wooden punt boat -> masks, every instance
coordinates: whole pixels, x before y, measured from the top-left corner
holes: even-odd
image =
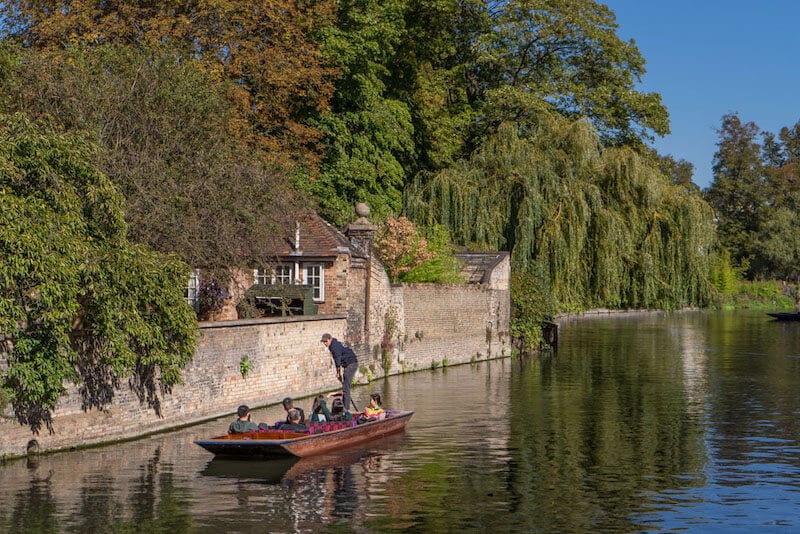
[[[800,321],[800,312],[776,312],[774,313],[768,313],[766,314],[774,318],[779,321]]]
[[[276,430],[259,431],[237,434],[229,434],[205,440],[198,440],[194,442],[219,457],[258,458],[276,458],[288,456],[305,457],[317,455],[368,441],[403,430],[414,412],[387,410],[385,419],[349,425],[335,430],[322,430],[326,425],[312,425],[312,433],[304,433]]]

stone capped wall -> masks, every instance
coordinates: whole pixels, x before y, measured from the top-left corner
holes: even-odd
[[[257,407],[276,403],[286,396],[302,397],[339,388],[329,351],[320,342],[321,334],[326,332],[343,339],[346,326],[345,316],[316,316],[314,317],[265,319],[202,323],[200,341],[195,357],[183,372],[184,384],[175,387],[171,394],[163,396],[162,417],[158,417],[153,410],[140,404],[137,397],[125,386],[119,391],[110,407],[104,411],[82,411],[79,397],[74,387],[54,411],[55,434],[50,435],[44,428],[37,437],[14,420],[4,419],[0,424],[0,455],[24,455],[29,440],[37,439],[42,450],[53,450],[118,440],[231,414],[242,404]],[[242,359],[245,355],[250,363],[246,378],[242,376]]]
[[[446,359],[448,364],[452,364],[510,356],[510,341],[508,321],[504,319],[508,314],[503,293],[507,296],[508,292],[499,292],[484,285],[466,285],[406,284],[394,289],[402,298],[404,332],[398,341],[398,363],[408,369],[428,368],[433,364],[441,365]]]
[[[360,361],[373,376],[430,368],[432,364],[442,365],[445,360],[450,364],[510,356],[510,263],[508,255],[504,255],[491,272],[486,284],[391,284],[380,262],[374,261],[372,271],[370,309],[370,351],[359,352]]]
[[[29,440],[36,437],[42,450],[52,450],[119,440],[232,414],[240,403],[258,407],[279,402],[284,396],[303,397],[339,388],[329,352],[320,342],[321,333],[328,332],[340,340],[349,341],[357,353],[362,373],[357,380],[439,366],[507,356],[511,354],[509,323],[510,316],[509,259],[507,254],[494,266],[485,283],[452,285],[430,284],[391,284],[381,263],[373,257],[367,270],[365,259],[352,263],[338,260],[326,282],[326,302],[344,314],[244,320],[201,323],[201,339],[193,362],[183,371],[185,382],[163,397],[162,418],[141,403],[125,386],[107,410],[83,412],[75,389],[60,403],[54,415],[56,434],[50,436],[45,430],[37,437],[11,419],[0,420],[0,455],[22,455]],[[247,377],[242,377],[242,360],[250,362]],[[365,299],[365,277],[369,272],[369,300]]]

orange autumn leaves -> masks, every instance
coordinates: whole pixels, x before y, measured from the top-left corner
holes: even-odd
[[[315,167],[319,160],[316,145],[322,134],[306,120],[311,116],[327,109],[333,89],[334,70],[324,65],[319,45],[312,38],[314,32],[331,23],[336,9],[333,1],[307,2],[292,0],[166,0],[158,2],[147,1],[61,0],[14,0],[0,4],[0,16],[10,23],[11,33],[34,49],[55,51],[77,45],[89,46],[110,43],[154,48],[165,47],[183,52],[189,57],[202,60],[210,71],[218,74],[221,83],[227,82],[229,96],[238,116],[229,122],[230,133],[244,144],[258,145],[277,160],[301,162]]]

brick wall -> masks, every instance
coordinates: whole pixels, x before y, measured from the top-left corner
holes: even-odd
[[[104,411],[93,410],[85,413],[81,410],[79,397],[74,389],[60,403],[54,413],[55,434],[49,435],[45,429],[37,436],[11,419],[0,421],[0,455],[22,455],[29,439],[37,439],[42,450],[53,450],[123,439],[234,413],[237,406],[243,403],[255,407],[276,403],[286,396],[302,397],[339,387],[329,353],[320,342],[321,333],[329,332],[335,337],[343,338],[346,326],[345,316],[300,317],[202,323],[200,343],[194,359],[183,372],[184,384],[174,387],[172,394],[163,396],[162,418],[145,406],[125,387],[120,390],[109,408]],[[241,361],[245,355],[250,361],[250,370],[245,378],[241,373]]]
[[[384,269],[376,259],[373,265],[371,283],[369,350],[359,352],[359,360],[375,376],[389,374],[428,368],[434,363],[441,365],[445,359],[448,364],[466,363],[472,361],[509,356],[511,351],[509,326],[510,316],[510,263],[507,254],[494,269],[487,284],[390,284]]]
[[[349,341],[358,354],[360,364],[372,377],[430,368],[432,363],[456,364],[510,355],[509,319],[510,315],[509,267],[507,255],[494,269],[488,283],[451,285],[427,284],[390,284],[384,268],[376,258],[371,259],[368,323],[368,334],[363,329],[365,318],[364,280],[368,271],[365,264],[339,260],[326,278],[326,304],[346,314],[201,323],[201,338],[195,358],[183,373],[185,382],[163,398],[163,419],[157,416],[124,387],[107,411],[82,412],[79,398],[74,389],[59,405],[55,413],[56,434],[33,436],[27,429],[8,419],[0,423],[0,454],[23,455],[28,439],[37,438],[43,451],[123,439],[233,413],[238,405],[244,403],[254,407],[276,403],[286,396],[303,397],[338,388],[329,353],[320,342],[321,334],[327,332],[340,339]],[[248,375],[242,378],[241,363],[245,355],[250,363]]]

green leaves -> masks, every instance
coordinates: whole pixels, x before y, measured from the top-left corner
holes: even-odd
[[[441,223],[449,229],[456,242],[478,248],[511,249],[514,270],[534,274],[553,296],[557,309],[577,309],[602,306],[644,308],[653,307],[666,308],[701,305],[709,301],[711,290],[708,280],[708,252],[714,240],[711,210],[699,195],[690,195],[682,185],[676,185],[631,149],[603,148],[593,127],[585,120],[570,122],[552,115],[522,134],[513,124],[504,124],[470,159],[425,181],[419,180],[409,192],[407,208],[411,217],[426,224]]]
[[[12,403],[19,421],[37,432],[43,424],[52,430],[51,414],[68,380],[79,383],[85,408],[100,408],[110,401],[121,377],[132,376],[141,398],[157,409],[159,393],[179,380],[179,370],[192,356],[196,338],[196,321],[182,294],[188,268],[176,259],[160,255],[126,241],[121,199],[107,177],[89,164],[94,147],[78,136],[57,134],[29,122],[22,115],[0,116],[0,244],[0,330],[3,334],[1,349],[9,361],[2,377],[3,386],[13,391]]]

